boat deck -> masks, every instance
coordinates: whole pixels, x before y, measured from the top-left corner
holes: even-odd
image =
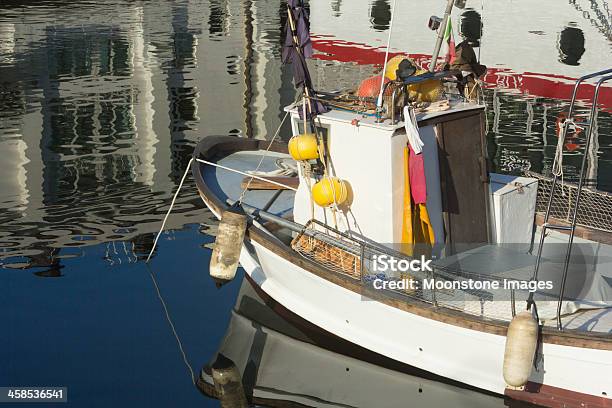
[[[259,167],[259,172],[269,172],[278,170],[277,159],[292,159],[287,155],[275,152],[252,151],[234,153],[216,162],[221,165],[244,172],[248,172],[256,169],[263,155],[266,155]],[[237,200],[242,193],[241,181],[247,176],[220,168],[201,164],[205,181],[214,193],[224,201],[228,199]],[[292,210],[295,191],[283,189],[267,211],[281,216],[290,214]],[[244,197],[244,203],[262,209],[275,194],[276,190],[248,190]]]

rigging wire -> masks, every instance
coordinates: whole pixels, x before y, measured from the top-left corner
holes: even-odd
[[[395,13],[396,5],[396,0],[394,0],[391,11],[391,18],[389,28],[388,40],[387,43],[383,68],[381,75],[381,83],[380,90],[377,102],[377,107],[380,108],[382,107],[383,99],[384,84],[385,74],[389,52],[391,42],[391,38]]]

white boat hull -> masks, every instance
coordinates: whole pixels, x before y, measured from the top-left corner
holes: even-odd
[[[241,255],[241,264],[252,281],[266,294],[291,312],[332,334],[378,354],[452,380],[502,395],[507,392],[502,373],[505,340],[504,336],[493,334],[445,323],[400,310],[379,302],[365,299],[361,295],[312,274],[257,243],[252,241],[248,249],[244,246]],[[576,397],[585,394],[601,402],[601,406],[609,406],[611,393],[612,351],[543,343],[538,353],[537,365],[530,378],[530,383],[541,384],[564,392],[577,393]]]

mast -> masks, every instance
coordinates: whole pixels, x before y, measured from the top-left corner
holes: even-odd
[[[252,9],[253,5],[251,0],[245,0],[244,5],[244,25],[245,47],[244,70],[244,76],[245,86],[243,106],[245,114],[245,129],[247,138],[255,138],[254,131],[252,110],[253,89],[252,81],[253,83],[251,68],[254,60],[253,55],[253,21],[254,21]]]
[[[434,72],[437,60],[439,55],[443,40],[446,30],[452,9],[453,8],[454,0],[448,0],[443,20],[439,29],[437,39],[432,57],[429,68],[429,72]]]

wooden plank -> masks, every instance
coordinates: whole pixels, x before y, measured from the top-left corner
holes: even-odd
[[[248,186],[249,190],[282,190],[289,189],[275,184],[269,183],[265,181],[253,178],[251,182],[251,177],[244,177],[241,183],[241,188],[244,189]],[[299,177],[292,177],[280,176],[278,177],[262,177],[268,180],[285,185],[292,188],[298,188],[299,182]]]
[[[612,233],[578,225],[577,224],[575,231],[575,236],[588,240],[605,244],[612,245]],[[564,220],[560,220],[550,216],[549,220],[549,224],[568,226],[568,228],[571,224]],[[544,222],[544,213],[536,213],[536,223],[538,226],[542,226]],[[554,230],[561,233],[569,235],[570,231],[558,230]]]
[[[578,392],[539,383],[529,382],[525,385],[524,390],[518,390],[506,388],[504,394],[514,400],[523,401],[540,406],[555,408],[568,408],[572,407],[591,408],[607,408],[612,407],[612,402],[605,395],[597,396]]]

